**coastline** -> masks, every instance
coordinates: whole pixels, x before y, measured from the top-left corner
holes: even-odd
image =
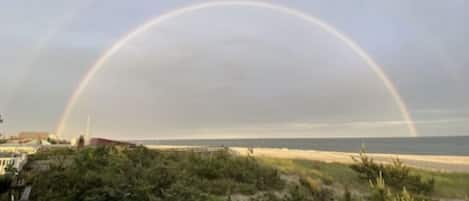
[[[383,163],[390,163],[397,157],[410,167],[427,170],[449,172],[462,172],[469,173],[469,156],[420,155],[410,154],[385,154],[367,153],[368,156],[372,157],[375,161]],[[352,157],[358,157],[360,153],[340,152],[313,150],[284,149],[276,148],[254,148],[252,156],[257,157],[282,158],[283,159],[296,159],[327,162],[330,163],[342,163],[349,164],[354,163]],[[212,147],[196,146],[183,146],[161,145],[144,145],[151,149],[169,150],[170,149],[187,149],[208,148],[212,148]],[[230,147],[229,149],[241,155],[248,155],[249,151],[247,147]],[[215,150],[217,147],[213,147]]]

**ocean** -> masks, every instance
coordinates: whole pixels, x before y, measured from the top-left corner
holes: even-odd
[[[307,150],[337,151],[342,152],[359,152],[362,146],[366,147],[367,152],[374,153],[409,154],[440,155],[450,155],[469,156],[469,136],[461,136],[457,137],[427,137],[405,138],[320,138],[306,138],[284,139],[213,139],[209,140],[205,139],[201,140],[197,139],[183,140],[141,140],[132,142],[147,145],[192,145],[215,146],[248,147],[281,148]]]

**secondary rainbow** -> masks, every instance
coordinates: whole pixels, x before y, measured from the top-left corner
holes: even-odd
[[[238,6],[254,7],[266,9],[292,16],[316,26],[320,27],[324,31],[332,35],[341,41],[357,54],[369,67],[381,81],[392,97],[400,112],[403,120],[406,124],[410,135],[414,137],[418,136],[417,130],[411,115],[397,89],[382,69],[361,47],[348,37],[330,25],[317,18],[298,10],[270,3],[258,1],[212,1],[180,8],[166,13],[149,20],[132,31],[126,34],[116,42],[100,56],[85,75],[70,98],[66,106],[63,114],[61,118],[56,131],[57,135],[62,136],[67,122],[72,111],[78,99],[95,75],[104,65],[110,58],[130,41],[150,29],[164,22],[185,14],[209,8],[217,7]]]

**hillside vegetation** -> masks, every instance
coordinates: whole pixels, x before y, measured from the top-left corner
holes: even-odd
[[[325,163],[312,161],[248,157],[235,155],[228,150],[208,152],[182,151],[163,151],[151,150],[143,147],[131,148],[107,147],[97,147],[78,150],[70,149],[43,151],[34,156],[21,176],[33,187],[31,201],[198,201],[226,201],[230,200],[253,201],[355,201],[363,200],[376,201],[401,201],[436,200],[442,198],[449,198],[462,200],[469,191],[469,175],[431,172],[412,169],[405,166],[397,160],[394,164],[389,166],[378,164],[364,154],[352,166],[334,163]]]

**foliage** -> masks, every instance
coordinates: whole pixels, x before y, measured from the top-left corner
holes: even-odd
[[[65,140],[55,139],[51,138],[47,138],[47,142],[49,142],[49,143],[54,145],[57,144],[69,144],[69,142]]]
[[[257,158],[257,160],[269,166],[277,168],[284,174],[295,175],[299,175],[303,177],[309,177],[323,182],[324,184],[323,178],[329,177],[334,181],[331,187],[338,189],[343,189],[343,186],[347,186],[355,193],[354,200],[360,200],[360,194],[369,194],[369,179],[358,179],[360,174],[352,169],[350,165],[338,163],[330,163],[317,161],[294,159],[266,158]],[[431,194],[431,196],[439,198],[446,198],[451,199],[464,200],[465,195],[469,193],[469,173],[443,172],[409,168],[409,175],[420,175],[423,181],[429,181],[434,179],[434,190]],[[392,190],[398,192],[402,190],[402,186],[397,188],[392,188]],[[421,197],[407,188],[406,186],[408,192],[418,197]],[[343,193],[343,191],[341,190],[338,192]]]
[[[269,193],[262,193],[253,197],[250,198],[249,201],[281,201],[285,200],[276,195],[272,193],[268,192]]]
[[[307,187],[302,185],[295,185],[290,187],[287,193],[282,197],[279,196],[272,193],[262,193],[258,195],[251,198],[250,201],[329,201],[333,200],[333,195],[331,191],[324,189],[323,189],[312,191]]]
[[[57,149],[52,149],[40,150],[34,154],[28,156],[29,160],[35,161],[40,160],[49,160],[59,158],[64,158],[72,156],[75,154],[75,150],[70,148],[55,148]]]
[[[400,194],[396,195],[396,198],[395,196],[394,201],[413,201],[415,200],[412,196],[406,189],[407,188],[403,188],[402,192]]]
[[[333,191],[327,188],[319,187],[321,188],[309,188],[309,186],[305,186],[304,184],[300,185],[296,185],[292,187],[291,187],[289,191],[282,200],[283,201],[333,201],[334,199],[334,195]]]
[[[0,176],[0,194],[2,194],[8,191],[12,182],[12,178],[8,176],[4,175],[5,176]]]
[[[371,193],[369,197],[368,198],[369,201],[415,201],[416,199],[412,194],[407,191],[405,187],[398,193],[394,194],[392,192],[386,185],[384,180],[381,174],[378,177],[375,182],[370,182],[371,189]]]
[[[344,191],[343,197],[342,201],[353,201],[352,192],[351,194],[350,190],[348,186],[345,186]]]
[[[274,169],[260,164],[254,158],[234,156],[225,151],[207,152],[198,153],[194,152],[163,152],[151,150],[143,147],[131,148],[107,147],[80,149],[69,155],[71,161],[65,165],[55,165],[51,162],[50,169],[43,172],[34,172],[29,175],[28,180],[34,187],[31,198],[38,201],[54,200],[59,201],[96,201],[115,200],[130,201],[137,200],[141,201],[166,200],[170,201],[209,200],[220,200],[219,196],[225,195],[229,192],[236,193],[253,193],[264,190],[274,190],[283,188],[283,183],[278,172]],[[49,155],[47,158],[54,158]]]
[[[13,177],[17,175],[19,173],[17,169],[15,168],[13,164],[9,163],[11,164],[8,164],[5,168],[5,176]]]
[[[284,201],[312,201],[312,199],[309,195],[309,191],[305,188],[302,186],[294,186],[294,187],[290,189],[289,193],[285,196]]]
[[[371,193],[368,199],[370,201],[392,201],[392,195],[391,190],[387,187],[383,178],[381,174],[379,174],[374,183],[370,179]]]
[[[390,165],[387,165],[375,163],[373,159],[367,156],[363,149],[359,158],[352,158],[357,162],[350,167],[358,173],[360,178],[370,181],[378,181],[378,178],[381,177],[385,180],[392,189],[397,190],[403,187],[414,193],[428,195],[434,191],[435,180],[431,178],[427,180],[424,180],[421,175],[411,174],[410,168],[404,165],[402,161],[397,158],[392,161],[394,162]]]
[[[160,201],[187,200],[229,201],[241,194],[242,200],[259,201],[329,201],[333,200],[348,201],[368,200],[373,201],[421,201],[430,198],[412,190],[408,185],[395,187],[391,184],[399,182],[410,183],[408,178],[418,175],[417,183],[435,178],[435,196],[439,197],[463,199],[467,191],[469,174],[434,172],[408,168],[398,161],[391,165],[376,164],[371,159],[366,159],[369,168],[363,170],[370,172],[377,170],[377,177],[372,181],[362,172],[357,171],[351,166],[344,164],[302,160],[244,157],[233,155],[226,151],[205,152],[183,151],[157,151],[139,147],[133,149],[114,147],[99,147],[97,148],[44,150],[31,157],[33,163],[38,160],[47,161],[51,169],[41,172],[34,168],[26,172],[28,182],[33,185],[32,198],[37,201],[54,200],[62,201],[77,200],[95,201],[108,200],[128,201],[133,200],[156,200]],[[447,190],[451,194],[445,194]],[[284,180],[280,179],[280,174]]]
[[[1,176],[0,177],[0,200],[4,200],[8,198],[7,192],[9,192],[13,189],[11,189],[12,185],[14,185],[14,181],[18,173],[18,171],[12,164],[8,164],[6,168],[5,166],[5,174]]]

